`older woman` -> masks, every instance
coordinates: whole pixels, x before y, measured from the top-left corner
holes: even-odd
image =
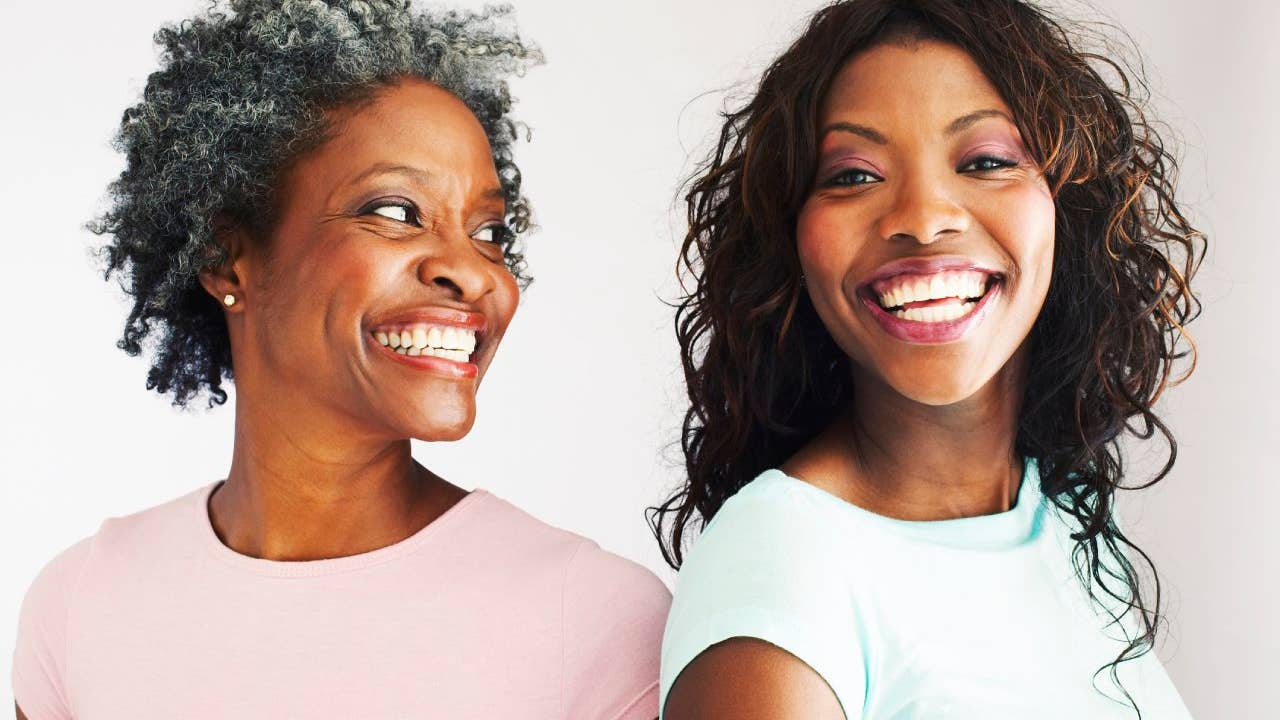
[[[894,720],[1070,718],[1187,718],[1187,710],[1152,652],[1160,595],[1142,591],[1112,500],[1124,477],[1120,442],[1127,427],[1140,438],[1173,438],[1152,409],[1171,377],[1185,325],[1199,309],[1188,286],[1204,247],[1174,200],[1175,165],[1144,116],[1139,80],[1105,57],[1086,55],[1061,22],[1018,0],[846,0],[819,11],[801,37],[767,70],[753,99],[727,118],[717,150],[691,187],[685,256],[698,281],[680,309],[680,337],[692,405],[686,423],[687,486],[669,501],[668,558],[679,565],[683,527],[697,514],[706,525],[681,570],[663,645],[662,686],[668,720],[777,718]]]
[[[537,59],[537,52],[506,28],[504,9],[470,13],[417,12],[398,0],[312,2],[236,0],[156,35],[165,50],[161,69],[149,78],[142,101],[125,113],[118,139],[128,165],[112,189],[113,205],[93,228],[112,238],[105,248],[107,274],[121,276],[134,302],[120,345],[131,354],[155,346],[148,384],[181,404],[207,393],[211,406],[225,402],[224,377],[235,380],[235,440],[227,476],[154,508],[114,519],[52,560],[32,584],[22,608],[13,680],[19,718],[253,717],[324,718],[652,718],[657,712],[658,641],[670,596],[653,574],[575,535],[550,527],[484,490],[464,491],[413,460],[409,440],[454,440],[473,425],[477,389],[514,313],[524,272],[515,239],[529,221],[510,147],[514,139],[506,77]]]

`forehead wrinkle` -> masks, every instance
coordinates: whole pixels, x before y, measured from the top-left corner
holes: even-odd
[[[431,174],[420,168],[409,165],[383,162],[375,164],[353,177],[347,184],[352,185],[370,177],[387,174],[395,174],[407,176],[413,181],[423,185],[430,185],[432,178]]]

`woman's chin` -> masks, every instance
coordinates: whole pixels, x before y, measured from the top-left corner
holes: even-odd
[[[966,400],[977,394],[985,383],[975,374],[964,371],[953,362],[950,367],[933,368],[910,373],[895,373],[896,377],[887,378],[888,384],[900,395],[920,404],[939,407],[955,404]]]
[[[428,442],[445,442],[458,440],[466,436],[473,427],[475,419],[474,407],[452,409],[436,407],[424,410],[419,414],[409,417],[401,416],[394,425],[403,428],[401,434],[406,437]]]

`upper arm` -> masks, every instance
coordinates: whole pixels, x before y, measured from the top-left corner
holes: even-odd
[[[688,664],[675,680],[667,696],[663,717],[667,720],[715,720],[719,719],[750,720],[780,720],[794,718],[817,720],[845,720],[845,716],[833,690],[814,669],[791,653],[765,641],[747,637],[734,637],[709,647]]]
[[[17,720],[29,720],[24,714],[20,707],[19,707],[15,701],[15,706],[16,716]]]
[[[746,712],[745,717],[806,717],[810,715],[771,708],[793,700],[805,702],[828,695],[853,716],[859,718],[867,687],[865,659],[871,651],[849,583],[850,555],[836,552],[848,540],[832,536],[825,523],[815,522],[812,510],[802,498],[780,487],[768,486],[744,497],[742,493],[730,499],[698,538],[681,570],[663,644],[661,701],[667,709],[678,708],[667,701],[677,685],[695,685],[698,705],[690,716],[713,712],[702,703],[742,702],[750,706],[724,711],[723,718]],[[735,659],[740,652],[750,662],[740,666]],[[815,684],[823,692],[813,693],[802,690]]]

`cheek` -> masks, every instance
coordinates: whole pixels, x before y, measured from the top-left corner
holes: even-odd
[[[519,299],[519,289],[515,277],[504,269],[498,269],[495,288],[491,295],[493,306],[491,313],[495,327],[504,332],[512,319],[517,308]]]
[[[318,336],[317,317],[329,303],[333,287],[342,280],[334,277],[333,260],[324,251],[321,243],[310,237],[301,242],[278,242],[260,279],[262,318],[271,334],[304,335],[313,339]]]
[[[854,240],[859,234],[855,231],[857,220],[849,211],[819,201],[811,201],[802,208],[797,219],[796,234],[796,247],[801,266],[809,286],[816,289],[833,282],[838,284],[857,250]]]
[[[1055,205],[1046,185],[1040,182],[1014,186],[996,195],[992,202],[984,203],[982,222],[988,231],[1013,259],[1017,274],[1018,292],[1029,293],[1040,301],[1046,293],[1051,273],[1055,239]]]
[[[306,281],[316,294],[313,310],[327,316],[330,321],[336,318],[358,317],[374,299],[387,295],[397,282],[403,282],[404,268],[393,253],[380,253],[369,246],[359,251],[353,243],[340,246],[346,251],[319,253],[312,259]]]
[[[274,274],[273,305],[279,308],[269,330],[273,334],[284,333],[296,343],[303,342],[313,345],[321,339],[324,345],[338,352],[345,347],[348,339],[359,334],[360,321],[369,306],[386,297],[404,280],[404,266],[395,253],[381,250],[375,245],[340,237],[328,238],[312,237],[305,251],[292,253],[285,263],[278,263]]]

